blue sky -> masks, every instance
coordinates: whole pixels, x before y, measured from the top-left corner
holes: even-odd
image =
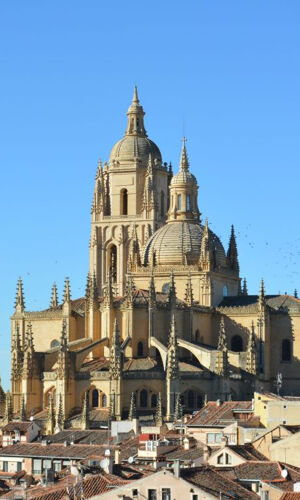
[[[178,164],[183,128],[188,139],[187,145],[192,170],[199,179],[199,209],[227,248],[231,224],[235,224],[242,276],[247,276],[249,293],[257,293],[261,276],[265,278],[267,293],[291,293],[300,286],[299,176],[300,132],[299,1],[222,0],[164,1],[66,1],[1,0],[0,5],[0,111],[1,219],[2,237],[0,267],[1,276],[0,329],[1,376],[6,389],[9,383],[10,330],[9,317],[13,311],[16,282],[19,275],[23,276],[26,304],[29,310],[48,307],[52,282],[57,280],[61,297],[64,277],[70,275],[73,297],[83,296],[88,265],[88,246],[93,185],[98,159],[106,160],[113,145],[125,133],[126,111],[132,96],[133,85],[137,82],[141,101],[146,112],[146,127],[149,135],[159,146],[165,161],[172,161],[175,171]]]

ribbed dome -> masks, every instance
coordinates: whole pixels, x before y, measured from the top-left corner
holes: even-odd
[[[177,185],[180,184],[193,184],[197,185],[197,181],[196,178],[190,171],[186,170],[180,170],[178,173],[173,176],[171,182],[171,186]]]
[[[197,263],[199,259],[201,246],[201,242],[204,231],[204,227],[198,223],[187,221],[177,221],[168,223],[153,234],[146,245],[143,256],[143,265],[146,266],[152,262],[153,253],[155,252],[155,261],[156,265],[181,265],[185,264],[192,265]],[[226,267],[226,257],[224,249],[219,239],[213,232],[209,230],[213,249],[215,252],[216,266]]]
[[[136,157],[140,158],[144,164],[147,164],[149,157],[151,153],[153,162],[158,161],[160,165],[162,163],[162,159],[160,151],[157,145],[152,141],[148,138],[144,136],[132,135],[126,135],[125,137],[117,142],[112,149],[110,156],[110,164],[112,164],[113,160],[119,161],[120,160],[131,160]]]

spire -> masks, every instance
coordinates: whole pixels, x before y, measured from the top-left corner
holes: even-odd
[[[110,356],[110,379],[113,380],[120,379],[122,371],[121,360],[122,355],[121,351],[119,330],[118,326],[117,319],[115,319],[112,340]]]
[[[151,271],[149,287],[149,299],[148,304],[149,302],[149,307],[155,307],[156,303],[156,296],[155,285],[153,268],[152,267]]]
[[[125,291],[126,303],[127,307],[133,307],[135,288],[134,281],[132,275],[130,271],[126,276]]]
[[[83,402],[82,406],[81,419],[81,430],[85,430],[89,429],[89,391],[87,390],[84,394]]]
[[[234,226],[232,224],[231,228],[231,232],[228,250],[227,252],[227,256],[228,262],[231,268],[234,272],[238,274],[239,272],[239,268],[238,255],[236,242],[234,230]]]
[[[174,274],[173,269],[170,274],[170,280],[169,285],[168,298],[169,306],[171,309],[175,309],[176,307],[176,289],[175,285]]]
[[[193,304],[193,292],[191,278],[191,274],[189,269],[188,276],[185,294],[185,300],[189,307],[191,307]]]
[[[47,435],[51,435],[54,433],[55,421],[54,411],[53,402],[53,398],[52,394],[49,394],[48,405],[47,417],[46,426],[46,433]]]
[[[59,432],[64,429],[64,415],[63,404],[62,395],[63,394],[59,393],[58,398],[57,408],[56,419],[55,433]]]
[[[229,376],[228,375],[228,353],[226,337],[224,317],[222,316],[221,315],[219,334],[218,344],[217,351],[218,349],[216,360],[216,365],[215,372],[219,375],[225,377]]]
[[[144,116],[145,114],[142,106],[141,106],[139,101],[137,88],[135,85],[132,102],[127,112],[128,119],[128,123],[125,135],[136,135],[146,137],[147,135],[144,126]]]
[[[24,353],[23,366],[23,377],[26,378],[31,378],[33,374],[33,359],[34,349],[33,338],[32,325],[30,321],[27,325],[27,327],[25,337]]]
[[[174,421],[176,421],[180,420],[183,416],[183,410],[181,402],[181,396],[179,392],[176,397],[175,411],[174,416]]]
[[[65,279],[64,290],[63,299],[63,303],[68,302],[70,302],[71,298],[70,285],[70,280],[67,276]]]
[[[85,292],[85,296],[86,300],[88,300],[90,299],[91,289],[91,277],[89,272],[88,271],[87,276]]]
[[[25,350],[30,350],[32,353],[34,350],[33,337],[32,324],[30,321],[27,325],[26,335],[25,344]]]
[[[242,295],[246,296],[248,295],[247,284],[246,278],[243,279],[243,284]]]
[[[179,375],[178,352],[178,347],[176,327],[174,315],[173,313],[171,321],[169,339],[168,347],[167,364],[167,377],[170,379],[176,379]]]
[[[5,425],[10,421],[12,420],[12,402],[10,390],[6,392],[5,403],[5,408],[3,420],[3,424],[5,424]]]
[[[256,375],[257,373],[257,353],[255,337],[254,323],[252,320],[251,328],[249,334],[248,344],[247,349],[246,370],[247,372],[253,374],[251,375]]]
[[[137,418],[136,405],[136,396],[135,392],[132,392],[131,395],[130,406],[128,419],[131,420],[135,419]]]
[[[17,289],[15,303],[15,311],[18,312],[24,312],[25,308],[24,294],[23,291],[23,283],[21,277],[19,277],[17,284]]]
[[[17,381],[20,377],[22,373],[23,365],[22,367],[23,361],[23,355],[21,347],[20,330],[19,324],[17,321],[15,324],[15,331],[12,340],[12,353],[11,358],[12,374],[12,378]]]
[[[69,370],[70,365],[69,364],[69,360],[67,355],[68,351],[67,325],[66,319],[63,319],[62,325],[62,329],[59,348],[57,366],[57,373],[58,379],[62,379],[67,378]]]
[[[298,298],[298,293],[296,288],[294,291],[294,298]]]
[[[21,403],[20,420],[22,421],[26,421],[26,413],[25,398],[23,393],[22,395]]]
[[[50,302],[50,308],[56,308],[58,305],[58,295],[56,283],[54,282],[53,286],[52,287],[51,297]]]
[[[205,222],[205,224],[203,229],[203,233],[201,241],[200,254],[199,263],[202,269],[206,271],[207,271],[211,270],[214,266],[214,260],[212,251],[211,246],[211,235],[208,226],[208,221],[206,217]]]
[[[189,165],[188,156],[186,148],[186,142],[187,140],[184,136],[182,140],[183,142],[181,153],[180,164],[180,170],[188,171],[189,169]]]
[[[157,401],[155,413],[155,418],[154,416],[156,426],[160,426],[163,424],[162,407],[162,402],[161,393],[159,392],[157,399]]]
[[[258,301],[259,303],[259,307],[262,308],[265,306],[265,289],[264,280],[262,277],[260,284],[260,288]]]

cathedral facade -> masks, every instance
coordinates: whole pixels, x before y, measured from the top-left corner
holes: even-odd
[[[241,284],[236,238],[232,226],[227,252],[216,234],[212,232],[207,221],[202,221],[199,209],[197,180],[191,172],[184,139],[177,173],[173,176],[172,167],[163,162],[159,147],[148,138],[144,125],[144,111],[135,88],[132,102],[127,113],[128,120],[125,135],[112,148],[108,163],[98,164],[91,213],[90,261],[85,297],[72,300],[70,282],[66,279],[62,303],[58,302],[56,285],[53,286],[49,309],[41,311],[26,311],[22,280],[18,282],[15,311],[11,319],[11,393],[7,395],[6,414],[38,415],[47,420],[49,432],[54,420],[59,427],[71,425],[79,415],[82,422],[91,418],[99,422],[110,418],[120,419],[135,414],[148,416],[159,413],[168,421],[201,407],[205,399],[250,399],[255,389],[274,390],[278,372],[282,374],[283,386],[281,390],[288,394],[300,395],[300,300],[288,295],[265,295],[263,280],[257,296],[248,296],[246,280]]]

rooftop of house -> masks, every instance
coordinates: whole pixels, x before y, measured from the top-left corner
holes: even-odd
[[[259,480],[270,483],[274,483],[282,489],[293,490],[293,483],[300,481],[300,468],[295,467],[276,461],[256,461],[248,461],[233,467],[221,468],[220,470],[222,474],[231,479],[240,481],[244,479],[247,480]],[[282,472],[285,468],[287,472],[286,478],[283,477]]]
[[[12,421],[2,427],[2,432],[13,432],[16,430],[20,431],[21,432],[27,432],[30,427],[32,426],[33,422],[29,421],[30,422],[20,421]]]
[[[280,401],[300,402],[300,397],[294,396],[281,396],[271,392],[265,392],[267,391],[259,393],[259,395],[260,399],[265,402],[269,402],[269,400]],[[266,399],[263,398],[265,397]]]
[[[282,295],[265,295],[266,305],[272,310],[284,313],[291,312],[300,312],[300,300],[296,297],[289,295],[286,294]],[[242,307],[253,308],[255,311],[258,307],[258,303],[259,295],[239,295],[237,296],[230,296],[224,297],[222,301],[219,305],[220,308],[233,307],[240,308]]]
[[[181,469],[181,477],[192,484],[219,498],[220,498],[220,491],[227,499],[254,500],[259,498],[257,494],[244,488],[244,487],[222,473],[217,469],[211,466],[203,466],[199,467],[185,468]]]
[[[247,443],[243,445],[229,445],[225,447],[231,449],[233,452],[237,454],[242,458],[248,461],[255,460],[265,462],[263,461],[268,461],[268,458],[261,453],[250,443]]]
[[[187,426],[204,426],[227,425],[231,422],[237,421],[239,416],[239,412],[244,413],[249,413],[249,418],[253,416],[252,401],[228,401],[222,402],[214,401],[210,401],[202,408],[190,419],[186,423]]]

